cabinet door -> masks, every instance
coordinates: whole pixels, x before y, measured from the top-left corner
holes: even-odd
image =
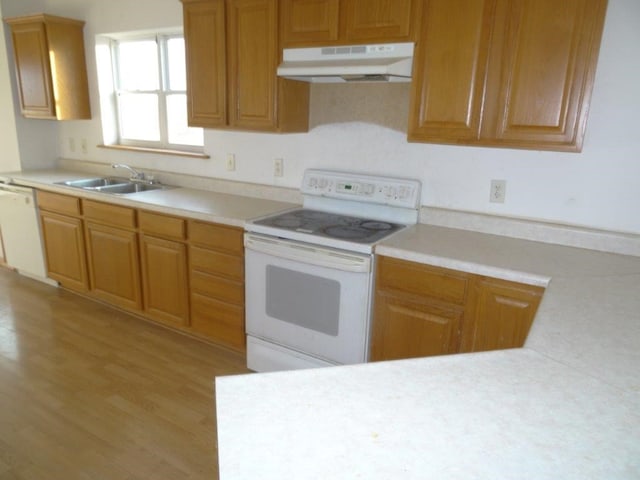
[[[420,36],[421,40],[417,46],[414,59],[414,77],[412,88],[408,137],[413,141],[453,143],[479,139],[480,131],[485,77],[490,36],[490,24],[494,9],[494,0],[429,0],[425,2]]]
[[[276,96],[277,78],[276,73],[278,58],[277,2],[270,0],[229,0],[228,7],[227,36],[228,40],[229,92],[230,107],[229,114],[229,124],[233,127],[271,131],[277,129],[276,108]]]
[[[338,40],[339,22],[339,0],[281,0],[281,40],[284,47],[320,44],[326,45],[334,43]]]
[[[243,306],[231,304],[194,292],[191,296],[192,313],[191,324],[193,331],[202,335],[216,342],[236,350],[245,351],[245,333],[244,310]]]
[[[343,18],[344,32],[344,41],[357,43],[383,41],[389,42],[396,41],[410,41],[414,39],[413,19],[417,18],[418,7],[420,2],[416,0],[343,0],[341,8],[341,14]]]
[[[144,304],[145,313],[156,320],[172,325],[183,326],[188,325],[189,319],[187,261],[186,246],[178,242],[142,235],[140,243]]]
[[[494,35],[487,88],[487,121],[482,135],[506,146],[580,151],[582,145],[596,66],[607,0],[498,0]]]
[[[226,73],[225,9],[225,0],[183,0],[183,16],[187,71],[187,92],[188,122],[190,126],[209,127],[219,127],[227,124]]]
[[[127,309],[138,311],[142,309],[142,301],[137,236],[136,232],[87,222],[86,227],[87,253],[91,288],[91,293],[102,300]]]
[[[49,53],[45,25],[41,22],[14,24],[12,30],[17,80],[22,114],[29,117],[56,119],[55,103],[53,99],[53,88],[49,58]]]
[[[477,282],[477,300],[474,317],[473,340],[471,351],[480,351],[522,347],[525,341],[540,301],[543,289],[539,287],[517,284],[496,279],[484,279]]]
[[[64,287],[85,293],[88,289],[88,280],[84,237],[81,219],[41,211],[42,238],[46,257],[49,277],[61,283]]]
[[[415,302],[402,297],[384,294],[377,294],[376,300],[373,336],[371,354],[372,361],[419,357],[454,353],[458,352],[463,316],[463,309],[452,306],[443,306],[426,302]]]

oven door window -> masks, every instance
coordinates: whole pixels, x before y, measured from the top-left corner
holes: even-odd
[[[336,337],[339,332],[340,283],[338,281],[276,266],[268,265],[266,269],[266,313],[271,317],[308,329]]]

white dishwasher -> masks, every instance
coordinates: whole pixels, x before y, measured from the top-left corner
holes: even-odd
[[[3,243],[6,263],[26,276],[51,283],[47,277],[42,247],[38,214],[35,200],[34,189],[4,184],[0,184],[0,230]]]

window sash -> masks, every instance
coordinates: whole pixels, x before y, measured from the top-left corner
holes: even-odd
[[[168,97],[175,95],[186,95],[186,89],[172,89],[170,83],[168,41],[174,38],[183,38],[182,35],[155,35],[153,36],[143,36],[129,39],[113,40],[111,44],[113,77],[115,90],[115,99],[117,107],[117,120],[118,141],[120,145],[165,149],[174,149],[192,151],[202,151],[203,144],[202,139],[202,129],[187,126],[188,137],[193,140],[189,143],[170,143],[169,138],[169,120],[167,110]],[[159,90],[130,90],[122,88],[122,79],[120,70],[119,51],[120,42],[135,41],[142,41],[145,40],[152,40],[156,42]],[[144,96],[152,95],[156,96],[159,140],[145,140],[138,138],[128,138],[123,131],[123,127],[126,123],[122,117],[124,109],[123,99],[126,95],[131,98],[137,95]]]

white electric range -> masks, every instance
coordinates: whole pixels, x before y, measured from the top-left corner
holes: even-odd
[[[247,367],[256,371],[271,371],[366,362],[368,358],[374,266],[373,248],[377,242],[417,222],[421,190],[420,181],[412,179],[383,177],[345,172],[322,170],[306,170],[301,188],[304,207],[251,221],[245,225],[245,261],[247,356]]]

